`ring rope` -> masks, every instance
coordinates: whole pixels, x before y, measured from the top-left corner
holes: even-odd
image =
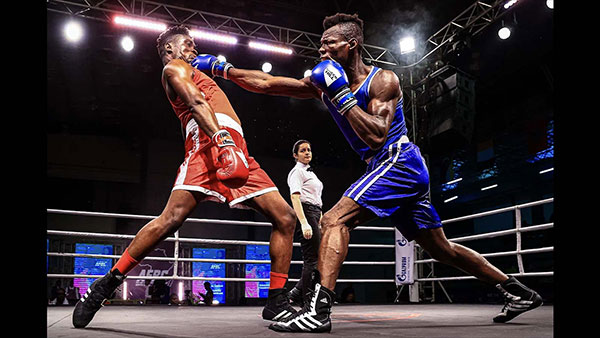
[[[495,257],[516,255],[519,260],[525,254],[552,252],[555,248],[549,247],[521,250],[520,234],[524,232],[537,231],[553,228],[554,223],[549,223],[524,227],[520,226],[521,217],[520,210],[525,208],[553,202],[553,198],[546,199],[446,220],[441,223],[445,224],[512,211],[515,211],[517,225],[515,229],[504,230],[493,232],[448,239],[452,242],[460,242],[516,234],[518,238],[516,251],[512,251],[481,254],[485,257]],[[269,278],[243,278],[193,277],[179,276],[175,273],[171,276],[126,276],[131,279],[200,280],[232,281],[247,282],[260,281],[267,282]],[[176,255],[172,257],[147,257],[143,259],[182,262],[207,262],[255,264],[270,264],[270,260],[217,259],[181,258]],[[183,242],[190,243],[242,245],[246,244],[257,245],[269,245],[269,242],[257,241],[223,240],[187,238],[180,238],[177,230],[174,237],[169,237],[164,241],[174,241],[176,245]],[[85,216],[110,217],[136,219],[155,219],[155,216],[94,212],[52,209],[47,209],[47,213]],[[78,236],[83,237],[121,239],[133,239],[135,235],[126,235],[67,231],[47,230],[48,235]],[[185,222],[255,226],[273,226],[267,222],[203,219],[189,218]],[[118,259],[119,255],[102,255],[46,252],[48,256],[113,258]],[[422,278],[415,278],[415,282],[443,281],[477,279],[473,276],[458,276],[456,277]],[[97,275],[55,274],[46,274],[51,278],[98,278],[103,276]],[[525,272],[519,264],[519,273],[510,275],[517,276],[553,276],[553,271],[545,272]],[[349,247],[372,248],[395,248],[394,244],[349,244]],[[361,265],[395,265],[395,261],[387,262],[348,261],[342,264]],[[338,282],[395,282],[395,279],[339,279]],[[395,231],[395,227],[360,226],[353,230]],[[415,264],[438,262],[432,258],[423,260],[415,260]],[[291,261],[291,264],[303,264],[303,261]],[[293,243],[293,246],[299,247],[301,243]],[[288,279],[293,282],[300,279]]]
[[[79,211],[55,209],[46,209],[48,213],[55,214],[100,217],[110,217],[128,219],[153,220],[159,216],[141,215],[99,212]],[[205,219],[193,218],[188,218],[183,222],[212,224],[233,225],[258,226],[265,226],[272,227],[272,223],[267,222],[247,221],[229,220]],[[385,231],[394,231],[395,227],[362,226],[357,226],[353,230]]]

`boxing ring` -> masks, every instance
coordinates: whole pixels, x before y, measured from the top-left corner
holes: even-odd
[[[333,329],[330,334],[336,336],[363,336],[367,334],[392,335],[409,335],[413,337],[508,337],[553,337],[553,306],[545,305],[519,317],[507,324],[494,324],[491,319],[501,309],[501,305],[469,304],[418,304],[418,298],[411,297],[411,304],[370,305],[339,304],[333,307],[332,318]],[[279,336],[283,334],[266,329],[269,323],[260,317],[262,306],[222,306],[204,307],[182,306],[105,306],[85,330],[74,329],[71,324],[72,306],[64,307],[48,307],[47,336],[78,337],[113,337],[117,336],[138,337],[191,337],[199,335],[232,337],[249,336]],[[484,257],[515,256],[519,273],[509,273],[514,276],[553,276],[553,271],[526,271],[523,262],[523,256],[528,254],[553,252],[553,246],[523,249],[522,233],[553,229],[553,223],[523,226],[522,209],[552,203],[555,199],[550,198],[532,202],[441,221],[444,225],[497,214],[513,212],[514,216],[514,228],[448,239],[452,242],[464,242],[512,235],[516,236],[516,249],[510,251],[483,253]],[[185,281],[198,280],[237,282],[269,282],[268,278],[199,277],[181,275],[178,267],[181,262],[207,262],[231,264],[269,264],[270,260],[199,258],[179,257],[180,244],[243,245],[269,245],[269,241],[255,241],[191,238],[181,237],[177,230],[172,237],[168,237],[165,241],[174,242],[174,255],[170,257],[145,257],[144,261],[157,260],[173,262],[173,274],[169,276],[127,276],[128,279],[141,279]],[[54,214],[144,220],[152,220],[157,216],[51,209],[47,209],[47,214]],[[134,235],[54,230],[48,230],[46,235],[113,240],[132,240]],[[267,227],[271,227],[271,223],[265,222],[188,218],[185,223]],[[440,277],[418,274],[422,269],[416,269],[412,294],[424,283],[475,279],[471,276]],[[80,257],[118,259],[120,255],[84,254],[64,252],[47,252],[48,257]],[[338,279],[338,283],[395,283],[394,276],[369,279]],[[365,248],[394,250],[396,244],[360,244],[350,243],[350,251]],[[390,243],[394,241],[394,227],[380,226],[358,226],[353,231],[368,231],[391,232]],[[395,265],[396,261],[345,261],[343,265]],[[47,278],[99,278],[103,275],[71,274],[47,274]],[[437,261],[431,259],[416,259],[414,265],[431,265]],[[291,264],[300,264],[304,262],[292,260]],[[294,242],[294,247],[299,247],[300,243]],[[289,281],[294,282],[298,280],[290,277]],[[416,244],[414,250],[420,250]]]

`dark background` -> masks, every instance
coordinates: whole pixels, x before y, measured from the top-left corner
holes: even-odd
[[[161,64],[154,45],[158,34],[115,26],[111,23],[82,19],[86,37],[77,44],[68,43],[61,34],[68,15],[46,12],[47,131],[46,208],[153,215],[159,215],[167,199],[183,156],[183,142],[179,124],[160,85]],[[439,68],[439,60],[456,68],[474,87],[468,91],[455,90],[439,97],[429,94],[439,89],[434,81],[417,88],[418,136],[415,142],[420,146],[430,168],[432,201],[443,219],[554,197],[554,172],[540,175],[538,171],[553,167],[554,121],[553,11],[547,8],[544,1],[522,0],[501,20],[515,27],[509,40],[500,40],[496,32],[503,22],[496,22],[446,55],[435,54],[411,69],[417,81]],[[294,166],[291,147],[299,137],[312,141],[316,173],[324,183],[323,201],[325,210],[333,206],[347,187],[363,174],[365,166],[349,146],[321,102],[252,94],[223,79],[217,79],[242,121],[249,151],[269,174],[288,203],[287,173]],[[365,43],[390,48],[403,67],[424,55],[425,40],[468,7],[474,1],[262,1],[170,1],[171,4],[321,34],[323,17],[338,12],[357,13],[365,22]],[[315,64],[311,59],[256,52],[241,44],[234,47],[219,47],[196,39],[199,53],[222,54],[238,68],[259,69],[265,59],[273,64],[272,74],[299,78]],[[145,221],[47,215],[47,229],[135,234]],[[269,228],[185,224],[180,230],[181,237],[268,240]],[[515,227],[513,214],[509,213],[447,225],[445,229],[448,238]],[[477,281],[443,282],[454,302],[497,302],[501,300],[494,288]],[[201,205],[190,217],[265,221],[263,217],[252,211],[233,210],[224,205],[209,202]],[[358,302],[391,302],[397,294],[393,284],[354,283]],[[339,278],[393,278],[393,267],[344,267]],[[515,247],[514,235],[465,244],[480,252],[512,251]],[[553,203],[523,210],[524,226],[554,222]],[[524,255],[525,271],[553,271],[553,253]],[[393,250],[351,249],[347,260],[393,260]],[[524,248],[553,246],[553,229],[523,234]],[[525,282],[538,290],[547,303],[553,300],[553,277],[522,277]],[[394,243],[390,232],[354,232],[350,243]],[[405,116],[410,120],[409,68],[380,66],[398,73],[405,96]],[[418,42],[416,55],[399,55],[397,39],[412,33]],[[472,99],[472,109],[466,119],[457,118],[456,102],[463,94]],[[489,259],[506,273],[517,273],[515,257]],[[48,273],[69,273],[70,261],[52,258]],[[70,251],[71,241],[51,236],[50,251]],[[123,52],[118,42],[126,32],[136,40],[132,53]],[[436,276],[462,275],[459,271],[436,264]],[[435,130],[442,119],[454,120],[454,127],[440,134]],[[443,184],[456,177],[464,178],[452,189],[446,189]],[[298,278],[300,266],[292,265],[290,277]],[[448,301],[438,290],[435,301]],[[374,225],[392,225],[383,220],[369,222]],[[491,184],[499,184],[496,189],[479,190]],[[339,293],[346,284],[341,282],[335,290]],[[238,257],[232,248],[227,258]],[[301,260],[296,247],[293,260]],[[459,196],[455,201],[444,203],[451,196]]]

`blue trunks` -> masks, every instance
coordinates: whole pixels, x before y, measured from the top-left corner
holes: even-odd
[[[350,198],[363,207],[367,208],[381,218],[390,217],[397,228],[408,241],[413,240],[418,229],[428,229],[437,228],[442,226],[440,219],[434,207],[429,201],[429,174],[423,158],[418,147],[411,142],[395,142],[386,149],[381,149],[369,162],[366,173],[346,190],[344,196]]]

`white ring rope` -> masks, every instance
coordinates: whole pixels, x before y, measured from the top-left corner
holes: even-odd
[[[100,217],[110,217],[128,219],[152,220],[158,217],[157,216],[141,215],[97,212],[81,211],[54,209],[47,209],[47,213],[57,214],[83,216]],[[188,218],[183,222],[213,224],[233,225],[256,226],[261,226],[272,227],[272,223],[267,222],[247,221],[229,220],[205,219],[193,218]],[[394,227],[361,226],[356,226],[353,230],[386,231],[394,231]]]
[[[509,274],[515,276],[553,276],[553,271],[545,272],[524,272],[522,261],[522,255],[527,254],[553,252],[554,247],[547,247],[531,249],[521,249],[521,233],[525,232],[538,231],[553,228],[554,223],[549,223],[524,227],[521,227],[521,209],[553,202],[553,198],[542,200],[441,221],[445,224],[507,212],[514,211],[516,216],[516,228],[474,235],[447,239],[452,242],[461,242],[517,234],[517,248],[513,251],[480,254],[485,257],[517,256],[519,270],[519,274]],[[180,258],[177,251],[173,257],[145,257],[144,260],[183,262],[210,262],[236,264],[270,264],[270,260],[225,259],[207,258]],[[177,249],[180,243],[189,243],[231,245],[270,245],[265,241],[254,241],[184,238],[180,237],[177,230],[174,237],[168,237],[164,241],[174,241]],[[233,281],[243,282],[269,281],[269,278],[190,277],[177,275],[176,268],[172,276],[126,276],[130,279],[196,280]],[[149,220],[155,219],[155,216],[52,209],[47,209],[47,213],[52,214]],[[47,235],[86,237],[90,238],[133,239],[134,235],[81,232],[69,231],[47,230]],[[188,218],[186,222],[198,223],[255,226],[272,226],[271,223],[265,222]],[[47,252],[47,256],[62,257],[81,257],[119,259],[121,255],[109,255]],[[456,277],[422,278],[415,278],[415,282],[443,281],[475,279],[475,276],[458,276]],[[395,261],[346,261],[342,264],[351,265],[395,265]],[[46,274],[51,278],[98,278],[102,275],[60,274]],[[371,282],[380,283],[396,282],[394,279],[338,279],[337,282]],[[395,244],[349,244],[349,247],[395,249]],[[353,230],[394,231],[396,227],[359,226]],[[414,260],[414,264],[434,263],[439,261],[432,259]],[[303,264],[303,261],[291,261],[291,264]],[[299,247],[301,243],[293,243],[293,247]],[[289,279],[289,281],[298,281],[298,279]]]

